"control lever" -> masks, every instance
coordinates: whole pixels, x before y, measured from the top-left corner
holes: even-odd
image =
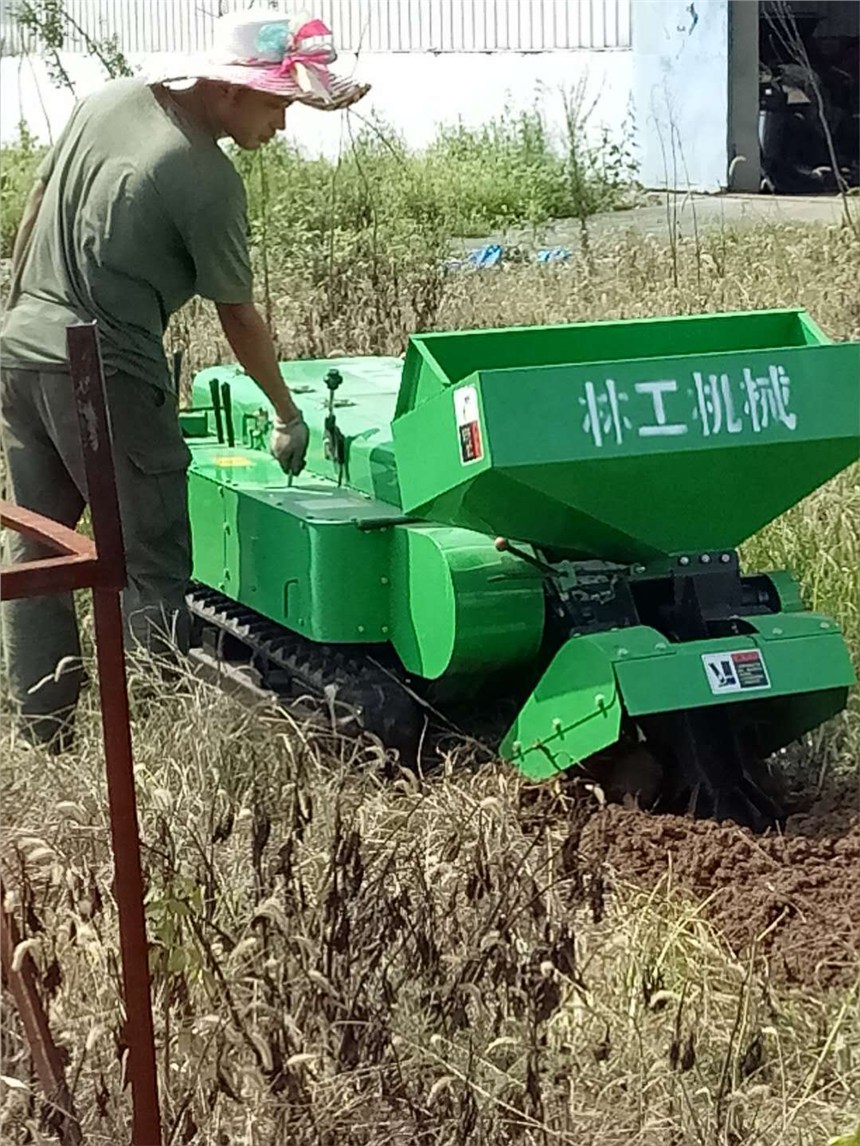
[[[232,448],[235,444],[235,436],[232,412],[232,402],[231,389],[229,383],[225,381],[221,383],[221,395],[223,404],[226,433],[228,446]]]
[[[337,425],[334,410],[334,401],[336,392],[343,382],[342,374],[336,369],[330,369],[326,375],[324,380],[329,392],[327,411],[324,427],[324,451],[325,457],[335,463],[338,468],[338,486],[342,481],[346,452],[346,441],[344,436]]]
[[[495,549],[499,552],[506,552],[522,560],[536,568],[544,575],[555,577],[557,572],[552,566],[534,557],[525,551],[513,545],[505,537],[497,537],[494,542]]]
[[[216,435],[219,445],[224,441],[223,432],[222,414],[218,380],[214,377],[210,379],[210,391],[215,421]]]

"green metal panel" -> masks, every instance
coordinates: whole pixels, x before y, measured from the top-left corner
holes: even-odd
[[[501,754],[532,779],[545,779],[613,743],[619,734],[621,709],[633,717],[687,709],[742,705],[771,751],[841,710],[847,688],[855,679],[850,659],[838,628],[831,619],[814,614],[778,614],[751,619],[759,631],[756,635],[672,644],[654,629],[642,626],[571,638],[560,650],[526,702],[502,743]],[[734,666],[729,673],[712,674],[727,657]],[[738,663],[732,662],[732,654],[739,654]]]
[[[521,709],[513,725],[504,738],[500,750],[501,757],[512,761],[531,780],[544,780],[614,743],[619,735],[622,711],[611,656],[595,636],[582,636],[569,641],[562,646]]]
[[[340,483],[377,499],[399,507],[399,492],[390,431],[403,363],[402,359],[389,357],[359,357],[310,360],[281,363],[281,374],[293,391],[311,432],[306,464],[308,473],[337,480],[339,470],[324,453],[324,423],[329,395],[324,379],[329,370],[339,370],[344,380],[336,395],[335,410],[338,427],[346,439],[346,462]],[[230,384],[235,442],[265,450],[267,434],[265,421],[271,414],[270,404],[255,383],[235,365],[208,368],[195,375],[192,388],[192,407],[198,411],[211,409],[210,382]],[[215,419],[210,413],[207,433],[215,435]]]
[[[226,566],[224,494],[223,487],[215,481],[197,479],[192,464],[188,484],[188,501],[193,540],[193,576],[201,583],[215,588],[224,583],[224,574]]]
[[[625,710],[633,716],[726,704],[845,687],[854,682],[854,670],[838,626],[829,618],[816,614],[791,613],[745,618],[758,630],[756,634],[671,644],[657,631],[643,626],[603,633],[593,638],[613,661]],[[705,662],[718,654],[757,651],[761,654],[766,680],[743,688],[720,688]]]
[[[449,527],[416,524],[417,536],[394,523],[402,520],[391,506],[306,471],[290,485],[276,462],[263,451],[192,439],[189,496],[194,531],[194,579],[315,640],[330,642],[383,642],[392,640],[408,669],[433,680],[445,673],[487,673],[534,657],[542,639],[544,616],[543,587],[537,571],[510,555],[498,553],[486,537]]]
[[[803,611],[805,607],[799,582],[788,570],[770,570],[765,573],[778,593],[780,609],[783,613],[798,612]]]
[[[391,557],[391,630],[393,646],[408,670],[434,681],[444,674],[484,674],[528,661],[537,654],[544,632],[544,595],[540,575],[533,568],[507,554],[497,552],[487,537],[446,526],[398,526],[394,532]]]
[[[210,430],[206,412],[185,409],[179,412],[179,423],[183,434],[192,437],[204,438],[209,436]]]
[[[860,344],[835,345],[651,360],[478,371],[460,385],[435,395],[394,421],[394,438],[403,505],[408,512],[581,555],[627,561],[703,548],[733,548],[860,456]],[[480,456],[466,461],[459,453],[458,400],[467,392],[477,417]]]
[[[389,559],[391,507],[310,475],[303,474],[290,485],[275,460],[258,451],[192,442],[193,463],[189,476],[189,503],[191,507],[194,545],[194,578],[313,640],[327,642],[386,642],[389,638]]]
[[[837,715],[845,708],[848,694],[847,687],[805,692],[767,700],[751,701],[741,707],[750,727],[755,728],[756,746],[762,758],[791,744]],[[730,711],[738,712],[738,705]]]
[[[654,318],[433,333],[413,336],[408,346],[403,373],[403,384],[396,410],[397,417],[418,406],[440,390],[461,382],[476,371],[606,362],[621,360],[673,358],[685,355],[712,355],[742,351],[781,349],[829,342],[805,312],[795,308],[746,312]]]

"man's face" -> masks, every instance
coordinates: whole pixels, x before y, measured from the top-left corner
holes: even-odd
[[[277,130],[283,130],[285,126],[285,111],[289,101],[281,97],[245,88],[230,88],[224,93],[220,117],[223,129],[242,149],[255,150],[273,138]]]

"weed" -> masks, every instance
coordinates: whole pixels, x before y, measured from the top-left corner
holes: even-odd
[[[154,1000],[165,1116],[171,1140],[204,1146],[225,1141],[374,1146],[391,1143],[619,1144],[816,1141],[840,1129],[846,1098],[860,1080],[858,1048],[842,1034],[858,1016],[856,995],[780,993],[732,951],[666,877],[648,894],[617,883],[582,847],[579,833],[595,807],[546,788],[533,791],[509,769],[445,767],[432,782],[406,772],[386,784],[377,773],[377,750],[298,723],[272,709],[248,710],[201,683],[182,679],[155,704],[143,702],[133,674],[134,735],[147,875]],[[64,1047],[90,1142],[121,1140],[129,1101],[116,1082],[123,1041],[117,1018],[120,983],[97,713],[85,699],[78,754],[50,761],[13,745],[3,758],[3,793],[17,814],[3,841],[4,874],[44,980],[54,1028]],[[4,1120],[10,1142],[38,1135],[39,1114],[15,1088],[4,1094]],[[20,1033],[8,1014],[3,1076],[26,1078]],[[610,903],[598,907],[595,884],[612,888]]]
[[[25,123],[21,122],[18,129],[19,137],[14,145],[0,149],[0,258],[11,258],[14,241],[27,198],[35,180],[37,170],[46,152],[46,148],[37,144]]]

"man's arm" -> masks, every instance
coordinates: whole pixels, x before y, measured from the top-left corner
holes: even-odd
[[[17,232],[13,247],[11,273],[13,277],[17,274],[23,262],[32,232],[44,195],[45,185],[41,180],[37,180],[32,189],[26,202],[20,225]]]
[[[301,416],[288,387],[281,377],[274,345],[267,327],[253,303],[227,304],[220,303],[216,305],[222,328],[230,346],[244,370],[257,384],[271,401],[278,415],[285,424]]]
[[[270,442],[270,450],[285,472],[297,476],[304,467],[309,441],[309,431],[280,373],[275,349],[269,331],[253,303],[216,304],[222,327],[230,345],[243,368],[272,402],[276,412],[276,418]]]

